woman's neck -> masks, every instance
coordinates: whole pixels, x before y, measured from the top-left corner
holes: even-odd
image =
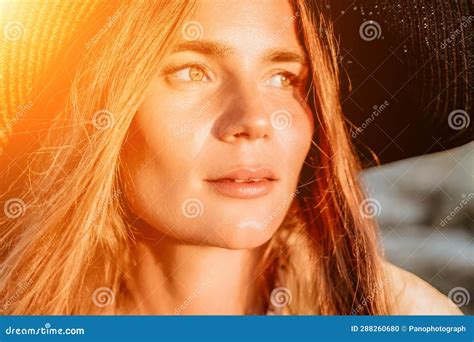
[[[263,251],[263,246],[252,249],[233,250],[216,247],[186,244],[172,238],[153,232],[151,236],[139,239],[133,251],[134,263],[129,270],[125,270],[127,275],[126,283],[131,295],[126,311],[130,314],[163,314],[204,315],[208,314],[223,315],[264,314],[259,291],[263,275],[258,274],[257,266]]]

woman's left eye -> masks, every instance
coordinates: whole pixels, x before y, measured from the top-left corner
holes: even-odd
[[[206,82],[210,81],[209,77],[206,74],[206,72],[202,67],[198,66],[188,66],[180,69],[175,72],[174,72],[173,76],[183,81],[190,82]]]
[[[274,75],[269,79],[265,81],[265,85],[274,86],[272,87],[286,88],[288,87],[295,86],[297,82],[296,77],[294,74],[290,73],[280,73]]]

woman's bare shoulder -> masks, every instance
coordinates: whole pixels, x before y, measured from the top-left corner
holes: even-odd
[[[426,282],[417,276],[390,263],[384,262],[384,268],[386,273],[389,278],[395,303],[395,313],[401,315],[461,315],[463,314],[456,305],[443,294]]]

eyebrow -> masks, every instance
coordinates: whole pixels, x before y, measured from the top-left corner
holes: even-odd
[[[222,57],[226,57],[231,54],[235,54],[236,52],[233,48],[224,43],[205,40],[197,40],[195,41],[187,41],[179,44],[173,49],[173,53],[190,51],[205,55]],[[262,59],[265,62],[272,62],[276,63],[291,62],[299,63],[305,66],[308,64],[308,60],[306,56],[298,52],[295,52],[287,49],[277,48],[273,48],[266,51]]]
[[[173,52],[177,53],[180,52],[191,51],[205,55],[213,55],[221,57],[225,57],[230,54],[234,53],[234,50],[226,44],[222,43],[209,41],[205,40],[197,40],[195,41],[189,41],[183,42],[177,45]]]
[[[303,65],[308,65],[308,60],[305,55],[299,53],[284,49],[272,49],[268,51],[264,56],[263,60],[269,62],[295,62],[299,63]]]

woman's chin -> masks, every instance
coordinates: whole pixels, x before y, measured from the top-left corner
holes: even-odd
[[[275,217],[270,215],[246,215],[242,212],[239,217],[238,215],[226,216],[226,219],[216,220],[212,226],[214,227],[206,239],[205,243],[223,248],[236,249],[245,249],[258,247],[267,242],[274,234],[284,219],[284,215],[276,215]]]
[[[280,222],[273,222],[270,224],[264,224],[263,222],[254,220],[236,221],[237,222],[215,225],[207,225],[212,228],[208,228],[206,234],[197,231],[193,234],[189,235],[176,234],[176,238],[186,243],[194,244],[202,246],[208,246],[232,249],[249,249],[258,247],[269,241],[277,229]]]
[[[253,226],[250,224],[245,224],[240,227],[229,229],[228,237],[220,247],[232,249],[246,249],[255,248],[260,246],[264,244],[270,240],[277,228],[269,227],[263,227]]]

